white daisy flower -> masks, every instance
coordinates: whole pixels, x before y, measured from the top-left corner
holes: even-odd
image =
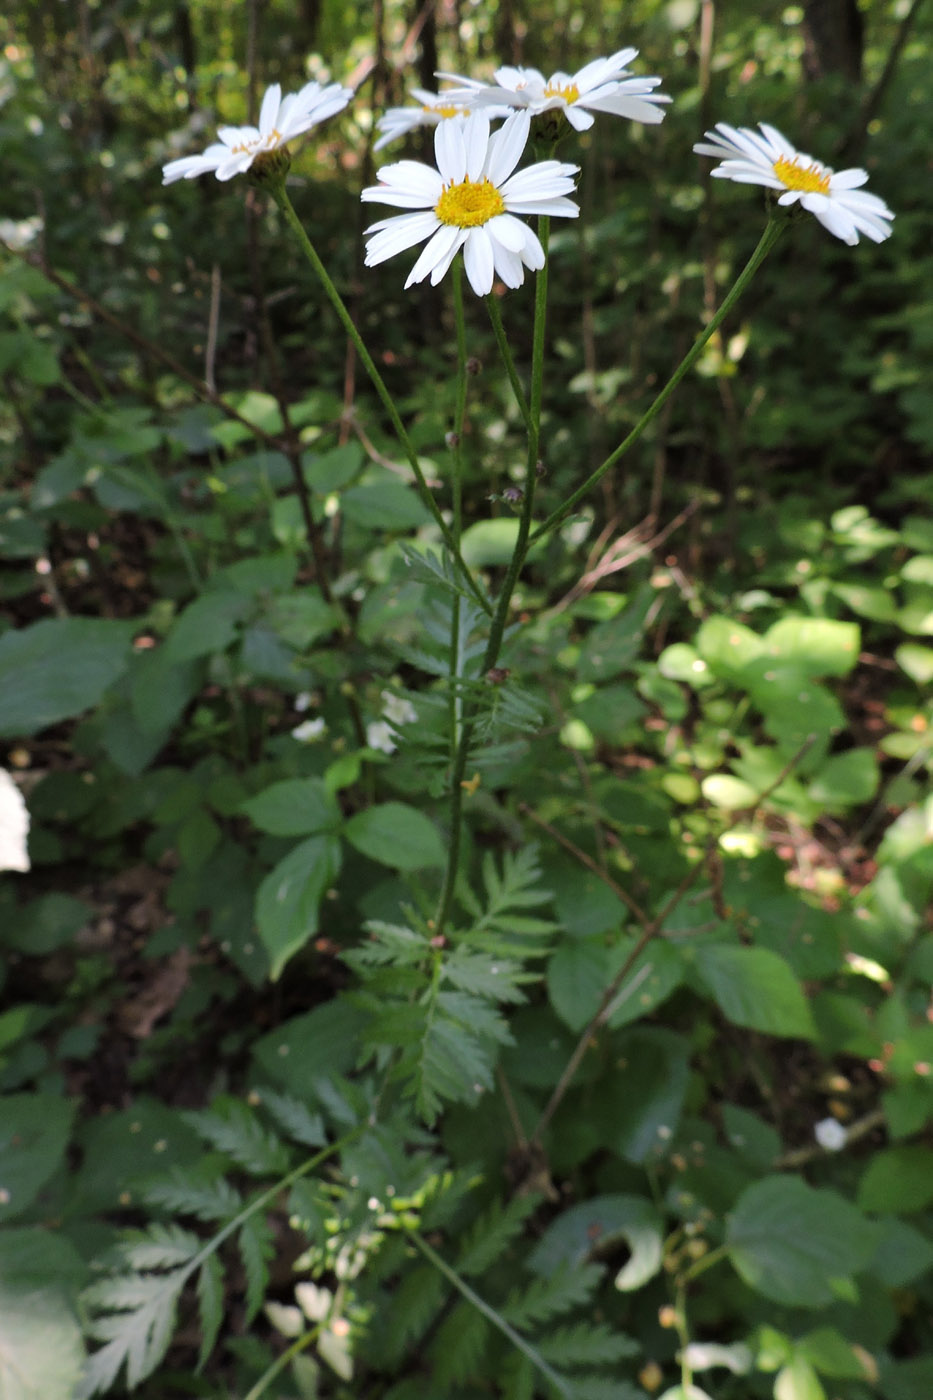
[[[435,131],[436,170],[420,162],[402,161],[378,170],[379,185],[362,190],[363,202],[381,202],[414,212],[381,220],[367,228],[366,266],[374,266],[428,239],[407,280],[406,288],[429,277],[437,286],[462,248],[468,280],[477,296],[490,293],[495,274],[512,289],[523,284],[525,267],[535,270],[544,266],[544,253],[536,234],[515,216],[531,214],[578,217],[578,206],[565,196],[573,192],[578,167],[549,159],[513,174],[524,150],[531,125],[528,112],[514,112],[499,131],[491,135],[486,113],[476,112],[461,120],[443,120]]]
[[[293,738],[300,742],[307,743],[315,741],[323,736],[327,729],[326,720],[322,717],[305,720],[290,731]]]
[[[452,98],[449,94],[437,94],[418,88],[412,88],[411,95],[419,105],[389,108],[378,120],[377,127],[382,134],[372,149],[377,151],[393,141],[419,128],[437,126],[441,120],[462,118],[469,114],[473,100],[469,97]],[[508,117],[511,108],[504,104],[497,107],[486,106],[486,115],[491,119]]]
[[[163,167],[163,184],[167,185],[180,179],[191,179],[213,171],[219,180],[226,181],[248,170],[257,157],[284,147],[288,142],[344,108],[353,95],[351,90],[334,83],[322,89],[319,83],[311,81],[296,94],[290,94],[282,100],[280,84],[274,84],[267,89],[261,107],[258,126],[222,127],[218,130],[219,141],[211,145],[201,154],[173,160]]]
[[[879,244],[889,236],[894,215],[880,198],[861,190],[869,176],[863,169],[853,168],[837,172],[806,154],[799,152],[773,126],[759,122],[760,133],[745,127],[736,129],[720,121],[713,130],[705,133],[707,140],[693,146],[695,153],[720,159],[721,163],[710,172],[713,176],[741,183],[759,184],[780,192],[777,203],[783,206],[799,203],[833,235],[850,245],[858,244],[860,232]]]
[[[494,71],[495,86],[453,74],[437,74],[464,86],[452,90],[448,97],[463,100],[470,96],[476,105],[505,102],[514,107],[524,108],[534,114],[555,110],[562,111],[568,122],[578,131],[586,130],[595,123],[591,112],[602,112],[649,124],[661,123],[664,113],[659,104],[670,103],[670,97],[655,91],[663,79],[657,77],[636,77],[625,66],[638,55],[638,49],[627,48],[608,57],[594,60],[572,75],[559,71],[546,78],[542,72],[534,68],[504,66]]]
[[[30,865],[27,842],[30,820],[26,804],[18,787],[9,773],[0,768],[0,870],[29,871]]]
[[[377,720],[369,723],[366,727],[366,739],[368,748],[391,754],[397,750],[397,746],[394,740],[394,731],[386,720]]]

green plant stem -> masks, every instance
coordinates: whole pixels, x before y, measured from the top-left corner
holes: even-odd
[[[726,295],[719,308],[646,412],[627,436],[606,459],[531,535],[529,545],[548,534],[558,526],[566,516],[616,464],[638,440],[697,361],[708,342],[718,330],[751,281],[760,266],[775,245],[785,226],[786,218],[782,211],[772,215],[755,250]]]
[[[446,545],[471,593],[484,612],[490,612],[488,604],[461,555],[457,544],[429,487],[410,436],[405,428],[395,403],[344,302],[305,230],[289,198],[283,178],[269,182],[268,188],[312,267],[355,349],[391,421],[397,437],[413,471],[420,497],[436,522]]]
[[[500,307],[495,293],[490,293],[485,299],[499,350],[513,391],[514,396],[527,430],[531,428],[530,412],[527,401],[506,336],[502,320]]]
[[[458,360],[455,415],[452,446],[454,472],[452,488],[453,506],[452,534],[458,551],[461,545],[463,518],[463,437],[465,426],[467,394],[467,369],[466,334],[463,299],[463,258],[457,257],[453,267],[453,296]],[[461,625],[461,595],[457,592],[452,599],[450,647],[450,702],[451,754],[456,752],[462,715],[462,698],[459,687],[462,666]]]
[[[317,1339],[321,1331],[321,1323],[304,1333],[291,1344],[272,1364],[259,1379],[244,1398],[244,1400],[259,1400],[279,1374],[288,1367],[291,1361]]]
[[[539,219],[539,235],[545,254],[545,261],[536,278],[531,388],[528,425],[528,445],[522,507],[515,546],[495,609],[481,669],[483,677],[496,665],[503,641],[511,598],[527,553],[537,474],[542,393],[547,293],[547,254],[549,235],[549,219],[542,215]],[[469,718],[462,726],[451,777],[451,822],[446,869],[435,924],[437,937],[443,934],[449,917],[459,870],[464,775],[476,719]]]
[[[573,1392],[568,1383],[553,1370],[533,1346],[513,1328],[506,1320],[466,1283],[423,1238],[416,1230],[406,1226],[405,1232],[412,1243],[424,1256],[457,1290],[473,1306],[522,1353],[548,1382],[567,1400],[573,1400]]]

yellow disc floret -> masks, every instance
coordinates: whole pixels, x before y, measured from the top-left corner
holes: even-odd
[[[832,173],[816,163],[803,167],[798,156],[791,158],[781,157],[773,163],[774,173],[789,190],[811,193],[828,193]]]
[[[572,83],[565,85],[551,81],[544,89],[545,98],[561,98],[569,104],[575,103],[580,95],[578,87]]]
[[[464,111],[464,107],[454,104],[423,104],[422,110],[426,113],[438,116],[443,119],[447,119],[462,115]]]
[[[462,228],[476,227],[505,212],[505,203],[499,191],[486,177],[479,181],[466,180],[446,186],[435,208],[435,214],[441,223]]]

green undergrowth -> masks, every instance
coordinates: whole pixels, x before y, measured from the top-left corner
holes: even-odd
[[[932,1390],[933,834],[933,422],[924,385],[933,337],[927,192],[920,181],[930,29],[915,29],[870,142],[872,182],[897,211],[894,237],[880,248],[834,248],[813,221],[786,238],[652,436],[528,556],[496,666],[483,670],[490,612],[517,540],[522,428],[481,304],[469,309],[462,554],[476,585],[465,585],[377,404],[360,381],[348,413],[345,340],[287,245],[262,288],[238,206],[207,185],[166,194],[156,174],[176,112],[162,57],[178,41],[168,7],[151,5],[132,34],[91,6],[108,69],[95,106],[76,106],[94,62],[76,34],[58,33],[73,100],[60,121],[37,58],[7,50],[3,112],[20,237],[42,191],[49,267],[84,288],[83,302],[40,271],[35,243],[0,260],[0,592],[0,741],[29,808],[31,872],[0,875],[0,1396],[65,1400],[107,1393],[247,1400],[552,1400],[914,1400]],[[644,56],[676,95],[657,155],[595,135],[580,159],[601,181],[579,229],[555,232],[539,508],[542,521],[636,423],[702,323],[705,277],[724,287],[755,242],[731,190],[711,205],[685,152],[695,135],[697,6],[641,3]],[[342,127],[354,156],[338,179],[316,147],[297,161],[293,201],[319,232],[399,402],[436,501],[448,509],[456,329],[439,292],[402,293],[398,265],[362,286],[352,242],[368,117],[365,104]],[[838,145],[850,126],[829,85],[800,89],[798,12],[732,15],[724,5],[713,93],[736,123],[764,118]],[[206,108],[218,83],[241,121],[233,19],[192,6],[199,44],[217,20],[219,51],[194,74]],[[452,730],[471,716],[462,782],[462,851],[450,899]],[[322,50],[370,53],[370,16],[342,10],[323,19]],[[442,36],[449,62],[491,58],[494,14],[477,7],[476,28]],[[532,288],[502,298],[523,377],[531,350]],[[199,396],[214,267],[219,390]],[[884,6],[866,60],[881,71],[900,13]],[[290,59],[267,33],[261,51],[272,82]],[[611,50],[589,11],[580,54]],[[560,5],[549,38],[577,34]],[[273,213],[249,237],[284,238]]]

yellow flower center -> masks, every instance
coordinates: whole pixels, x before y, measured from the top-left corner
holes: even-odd
[[[434,104],[432,105],[424,104],[422,110],[427,113],[437,115],[444,119],[455,117],[463,113],[463,107],[453,104]]]
[[[572,83],[565,86],[552,81],[545,87],[544,94],[546,98],[562,98],[569,104],[576,102],[580,95],[578,87]]]
[[[815,163],[805,167],[800,164],[799,156],[792,159],[781,157],[773,163],[774,173],[788,189],[804,192],[825,194],[829,191],[831,174]]]
[[[468,179],[445,187],[435,209],[437,217],[443,224],[465,228],[476,227],[505,212],[505,203],[499,191],[485,176],[482,180],[475,182]]]

